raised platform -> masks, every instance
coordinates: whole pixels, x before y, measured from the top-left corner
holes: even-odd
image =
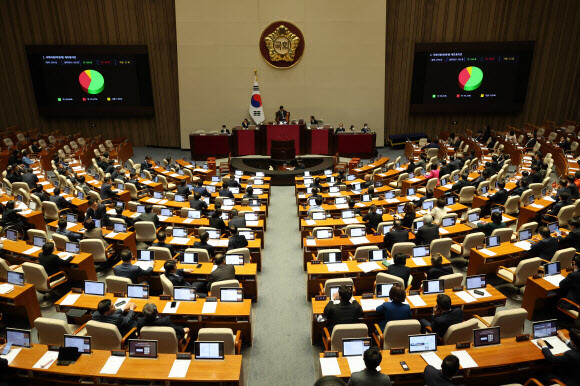
[[[281,170],[277,170],[280,166],[280,161],[272,160],[271,157],[259,156],[246,156],[244,157],[232,157],[230,163],[231,171],[241,170],[246,174],[254,175],[257,172],[263,172],[265,176],[271,178],[271,185],[279,186],[290,185],[294,185],[296,176],[303,175],[305,171],[310,171],[311,175],[322,174],[325,169],[333,169],[334,164],[333,157],[327,156],[303,156],[302,159],[306,167],[305,169]],[[275,170],[270,170],[271,166]]]

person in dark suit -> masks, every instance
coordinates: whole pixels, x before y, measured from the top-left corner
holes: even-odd
[[[311,115],[310,120],[310,124],[313,125],[318,125],[318,122],[313,115],[312,117]]]
[[[107,209],[105,205],[97,203],[99,202],[92,198],[88,198],[88,207],[85,218],[99,219],[104,223],[108,222],[107,215],[106,213]]]
[[[140,214],[135,220],[135,222],[144,221],[148,221],[153,222],[156,228],[160,227],[159,226],[159,219],[157,214],[152,212],[153,207],[149,204],[145,206],[145,212]]]
[[[28,222],[26,218],[19,214],[20,209],[15,209],[15,200],[11,200],[6,202],[4,211],[2,214],[2,218],[0,221],[0,225],[5,226],[9,226],[11,225],[23,228],[25,231],[33,226]]]
[[[560,195],[564,192],[570,192],[567,186],[568,186],[568,182],[566,178],[562,177],[561,177],[558,182],[558,187],[554,196],[552,196],[556,201],[560,200]]]
[[[498,181],[498,191],[494,194],[489,197],[490,204],[504,205],[507,200],[509,194],[507,190],[505,188],[505,182],[503,181]]]
[[[414,170],[418,167],[413,158],[411,158],[407,166],[406,173],[414,173]]]
[[[399,278],[403,279],[404,285],[407,286],[409,282],[409,278],[411,273],[410,268],[406,266],[407,255],[401,253],[396,253],[393,258],[393,263],[387,267],[387,274],[399,277]]]
[[[513,189],[509,195],[510,197],[513,196],[521,196],[525,190],[529,189],[529,184],[526,180],[522,179],[516,182],[516,188]]]
[[[417,230],[416,234],[415,245],[430,245],[432,241],[440,238],[439,231],[439,226],[433,222],[433,217],[427,213],[423,218],[424,225]]]
[[[100,189],[100,196],[103,201],[110,200],[112,200],[116,198],[116,194],[112,191],[111,183],[111,178],[106,176]]]
[[[378,348],[375,347],[371,347],[364,352],[363,356],[363,360],[365,364],[365,369],[358,371],[352,373],[347,386],[391,386],[391,382],[389,376],[378,371],[377,368],[380,364],[382,360],[382,355]]]
[[[222,197],[232,198],[233,200],[234,196],[233,194],[229,189],[229,185],[227,181],[224,181],[222,184],[222,188],[219,192],[219,196]]]
[[[401,220],[394,220],[392,229],[384,235],[383,243],[384,243],[386,249],[390,252],[394,244],[400,242],[409,242],[409,233],[407,230],[403,230],[401,224]]]
[[[479,223],[477,225],[478,229],[484,233],[486,237],[489,237],[495,229],[506,228],[506,223],[502,221],[502,214],[499,212],[494,212],[491,216],[491,222],[483,224]]]
[[[69,207],[69,203],[68,202],[64,197],[60,196],[61,191],[59,187],[55,187],[53,191],[54,195],[50,197],[50,201],[55,203],[57,206],[59,210],[61,210]]]
[[[349,210],[353,210],[356,217],[361,216],[363,216],[362,215],[359,209],[355,207],[356,202],[351,196],[347,197],[347,203]]]
[[[283,106],[280,106],[279,110],[275,113],[275,118],[276,122],[280,123],[281,122],[288,122],[289,120],[289,113],[285,110]]]
[[[432,266],[427,272],[426,276],[427,280],[434,280],[438,279],[442,276],[453,274],[453,269],[451,265],[442,266],[442,258],[441,254],[431,255],[431,262]]]
[[[382,215],[378,214],[377,211],[377,206],[374,204],[372,204],[369,209],[369,212],[361,219],[366,223],[367,233],[369,233],[375,231],[378,229],[378,224],[383,221],[382,220]]]
[[[62,270],[60,268],[68,267],[70,263],[75,256],[73,255],[68,258],[69,259],[64,260],[54,253],[55,245],[51,242],[46,242],[42,248],[42,252],[38,256],[38,264],[43,266],[48,276],[53,275]]]
[[[203,249],[207,250],[210,259],[214,257],[215,253],[215,247],[209,244],[208,245],[209,235],[207,232],[203,231],[199,234],[200,241],[195,241],[192,248],[196,248]]]
[[[456,375],[459,370],[459,360],[456,356],[452,355],[447,355],[443,360],[441,366],[441,371],[430,365],[425,366],[423,377],[424,377],[424,381],[427,386],[453,386],[455,385],[452,380],[452,377]]]
[[[34,174],[31,168],[26,168],[25,172],[21,177],[23,182],[27,183],[27,184],[31,190],[32,189],[36,186],[39,181],[39,180],[36,174]]]
[[[402,220],[401,221],[402,227],[406,228],[411,229],[414,221],[416,217],[415,205],[410,201],[408,201],[404,206],[404,216]]]
[[[569,221],[569,225],[571,228],[570,232],[564,237],[559,237],[559,249],[563,249],[572,247],[576,249],[577,252],[580,252],[580,220],[573,219]]]
[[[313,190],[314,188],[318,189],[319,192],[322,192],[323,188],[321,184],[321,179],[320,177],[316,177],[312,185]]]
[[[451,189],[453,193],[459,193],[463,187],[469,186],[471,185],[468,179],[468,173],[465,173],[461,175],[461,179],[454,184]]]
[[[574,259],[574,271],[572,272],[565,278],[560,282],[560,289],[563,297],[577,304],[580,304],[580,258],[577,254]]]
[[[177,260],[167,260],[164,264],[165,275],[168,280],[175,286],[183,286],[195,288],[198,292],[205,284],[204,282],[200,282],[189,284],[185,279],[185,273],[189,273],[193,272],[193,269],[177,269]]]
[[[352,294],[352,287],[341,285],[338,291],[335,295],[334,298],[329,301],[325,307],[324,312],[324,316],[326,317],[328,329],[331,334],[334,327],[339,324],[351,324],[359,322],[359,319],[363,317],[363,309],[356,299],[351,302]],[[340,300],[339,304],[334,304],[334,300]]]
[[[411,319],[411,310],[409,305],[403,303],[406,298],[406,293],[404,288],[399,284],[394,284],[391,288],[389,294],[389,302],[385,302],[376,308],[376,312],[382,316],[382,320],[378,323],[383,333],[386,325],[389,321]]]
[[[187,199],[191,193],[191,192],[188,186],[187,187],[187,182],[186,180],[182,180],[177,188],[177,194],[183,195]]]
[[[153,246],[166,248],[169,249],[170,255],[175,257],[176,253],[172,245],[170,244],[165,243],[165,242],[167,235],[165,231],[159,231],[157,234],[157,242],[153,243]]]
[[[224,221],[221,217],[222,213],[221,209],[216,209],[211,215],[209,218],[209,225],[210,227],[218,229],[222,234],[225,232],[226,226]]]
[[[244,129],[248,129],[250,124],[248,119],[244,119],[241,125]]]
[[[41,201],[41,202],[48,201],[50,200],[50,196],[43,190],[42,185],[36,185],[34,189],[31,189],[31,193],[37,196]]]
[[[223,254],[219,254],[214,257],[213,262],[217,267],[210,275],[208,280],[207,287],[208,293],[211,288],[212,284],[219,281],[230,280],[235,280],[235,267],[232,265],[226,264],[225,256]]]
[[[242,228],[246,227],[246,221],[244,216],[239,216],[239,212],[236,208],[232,208],[230,212],[231,216],[231,218],[228,222],[228,226],[231,227]]]
[[[112,174],[115,172],[115,165],[113,160],[110,160],[107,167],[104,170],[105,173]]]
[[[544,260],[550,261],[558,249],[558,239],[551,236],[549,229],[545,226],[541,226],[538,230],[541,240],[535,243],[533,243],[527,254],[532,257],[539,257]]]
[[[107,216],[110,218],[117,218],[125,221],[125,223],[128,227],[132,227],[134,224],[134,220],[131,218],[127,216],[123,215],[123,210],[124,210],[122,206],[115,206],[115,213],[116,214]],[[107,221],[110,223],[109,226],[112,226],[112,222]]]
[[[61,218],[58,222],[58,227],[55,231],[55,233],[68,237],[68,238],[71,242],[75,242],[79,241],[82,237],[82,235],[71,231],[67,229],[66,230],[67,224],[67,222],[65,218]]]
[[[565,206],[573,204],[568,191],[565,191],[560,194],[560,200],[559,200],[554,204],[552,206],[550,210],[548,210],[547,214],[556,217],[561,209]]]
[[[83,240],[91,239],[95,239],[100,240],[104,242],[105,247],[109,246],[108,245],[107,241],[104,239],[102,229],[103,228],[97,227],[93,219],[88,218],[84,221],[83,225],[86,230],[84,234],[83,235]]]
[[[206,214],[208,206],[207,202],[205,202],[202,198],[201,193],[198,192],[194,193],[193,197],[190,196],[189,201],[189,203],[191,208],[202,212],[202,214]]]
[[[443,338],[448,329],[451,325],[463,322],[463,312],[461,308],[452,308],[451,298],[445,294],[437,294],[437,304],[433,308],[433,314],[431,322],[430,322],[425,319],[420,320],[423,333],[428,326],[429,328],[441,338]]]
[[[540,183],[542,182],[544,177],[542,176],[541,171],[541,167],[538,165],[533,165],[531,168],[532,172],[529,177],[529,180],[530,184],[533,183]]]
[[[187,327],[183,327],[172,323],[169,316],[159,316],[157,306],[153,303],[148,303],[143,306],[142,312],[143,316],[137,319],[137,327],[139,331],[144,327],[170,327],[174,329],[176,334],[177,340],[179,341],[191,330]]]
[[[230,224],[229,229],[231,235],[228,241],[228,250],[230,250],[240,248],[244,248],[248,246],[248,242],[246,238],[243,236],[238,234],[238,228],[235,226],[231,226]]]
[[[451,171],[460,170],[462,166],[462,160],[460,157],[456,156],[450,156],[449,166],[451,167]]]
[[[452,168],[450,164],[449,165],[445,159],[441,160],[441,166],[439,174],[440,177],[442,177],[446,175],[448,175],[452,172]]]
[[[193,188],[193,192],[196,193],[200,193],[200,196],[211,197],[211,195],[207,189],[203,186],[203,181],[202,183],[201,179],[196,181],[194,186]]]
[[[92,315],[92,320],[100,322],[114,324],[118,329],[122,337],[125,336],[136,324],[135,320],[133,320],[135,313],[136,304],[131,301],[127,302],[122,309],[116,309],[110,299],[103,299],[98,304],[98,308]],[[126,315],[123,314],[127,311]]]
[[[248,198],[249,199],[258,199],[259,197],[253,193],[253,187],[251,186],[247,186],[245,190],[245,194],[243,195],[242,199]]]
[[[361,132],[364,133],[370,133],[372,130],[369,128],[367,123],[364,123],[363,127],[361,128]]]
[[[576,199],[580,198],[580,192],[578,187],[575,183],[575,176],[571,175],[569,175],[566,177],[568,181],[568,185],[567,187],[569,191],[571,199],[573,200],[577,200]]]
[[[565,351],[562,355],[556,356],[553,355],[543,339],[538,340],[538,346],[541,347],[542,353],[552,366],[552,370],[556,378],[557,378],[568,386],[575,386],[580,385],[580,378],[578,375],[578,368],[580,365],[580,332],[577,328],[570,329],[570,339],[567,339],[564,334],[560,331],[557,332],[559,338],[568,346],[569,350]],[[554,378],[554,376],[545,376],[548,379]]]
[[[228,129],[227,129],[226,125],[222,125],[220,132],[222,134],[230,134],[230,130]]]
[[[342,123],[335,129],[335,134],[342,133],[346,132],[346,131]]]
[[[139,276],[146,276],[150,275],[153,271],[153,263],[149,269],[143,270],[139,265],[133,265],[131,262],[133,255],[129,249],[126,249],[121,252],[120,257],[123,263],[116,265],[113,269],[115,276],[127,278],[131,279],[132,283],[137,284]]]

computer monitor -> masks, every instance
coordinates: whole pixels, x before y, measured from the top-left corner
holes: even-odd
[[[28,206],[31,210],[36,211],[37,207],[37,205],[35,201],[30,201]]]
[[[64,347],[73,347],[77,348],[78,353],[83,354],[91,354],[91,336],[81,336],[65,334],[64,337]]]
[[[446,197],[446,204],[447,206],[454,205],[455,203],[455,197],[453,196],[450,196]]]
[[[481,190],[481,194],[486,194],[488,192],[489,188],[490,187],[483,185],[485,186],[482,186]]]
[[[105,295],[105,283],[103,282],[85,280],[84,283],[84,293],[88,295],[92,295],[103,296]]]
[[[197,264],[198,262],[198,252],[184,252],[180,254],[181,262],[184,264]]]
[[[445,178],[441,178],[440,181],[440,185],[444,186],[445,185],[447,184],[447,179]]]
[[[245,220],[248,221],[257,221],[259,220],[259,216],[258,213],[252,212],[246,212],[244,215]]]
[[[187,217],[191,219],[200,219],[201,217],[201,211],[195,210],[188,210],[187,213]]]
[[[121,201],[117,201],[115,204],[115,207],[118,208],[124,209],[125,205],[125,203]]]
[[[423,220],[413,221],[413,230],[416,231],[424,225],[424,221]]]
[[[529,196],[528,199],[528,203],[530,204],[534,203],[535,199],[534,195],[533,194]]]
[[[238,187],[229,187],[230,192],[233,194],[239,194],[240,190],[240,188]],[[177,200],[177,195],[176,197],[176,202]]]
[[[455,174],[453,178],[453,179],[456,183],[458,181],[460,177],[459,174]]]
[[[241,170],[236,170],[234,173],[235,176],[243,176],[243,171]]]
[[[394,284],[395,283],[387,283],[385,284],[377,284],[376,288],[377,290],[377,297],[380,298],[389,297],[389,295],[390,291]]]
[[[400,214],[404,213],[404,211],[405,205],[403,204],[397,206],[397,213]]]
[[[70,214],[70,213],[66,215],[66,221],[69,223],[77,223],[78,217],[76,214]]]
[[[379,261],[384,260],[388,258],[388,254],[386,249],[381,249],[377,250],[373,250],[369,251],[369,260],[372,261]]]
[[[339,193],[340,189],[340,187],[338,186],[332,186],[330,187],[329,188],[329,193]]]
[[[211,181],[212,182],[220,182],[220,177],[218,176],[212,176]]]
[[[473,212],[468,214],[468,221],[472,223],[478,221],[480,218],[480,212]]]
[[[69,253],[77,254],[80,253],[80,244],[75,242],[66,242],[65,245],[65,251]]]
[[[312,219],[315,220],[322,220],[326,219],[326,213],[322,211],[314,211],[316,212],[312,212]]]
[[[342,205],[347,204],[347,198],[345,197],[337,197],[334,202],[336,206],[337,205]]]
[[[436,334],[418,334],[416,335],[409,335],[409,353],[418,353],[432,351],[437,351]]]
[[[114,232],[123,233],[127,231],[127,225],[122,223],[116,223],[116,221],[113,225],[113,230]]]
[[[8,229],[8,230],[5,231],[5,235],[7,239],[13,241],[17,241],[18,239],[18,233],[17,231]]]
[[[349,235],[351,237],[361,237],[366,235],[366,228],[364,227],[352,227],[354,228],[350,228]]]
[[[229,288],[224,287],[220,288],[220,301],[225,302],[243,302],[243,288],[239,287]]]
[[[320,229],[315,231],[315,238],[318,239],[329,239],[333,237],[333,233],[331,229]]]
[[[7,281],[8,283],[13,285],[24,286],[25,281],[24,280],[24,273],[13,271],[7,271]]]
[[[165,217],[169,217],[173,216],[173,213],[171,209],[167,208],[164,208],[160,210],[160,215]]]
[[[262,195],[263,193],[263,189],[261,188],[254,188],[254,194],[257,195]]]
[[[145,205],[137,205],[136,210],[137,213],[145,213]]]
[[[256,172],[255,177],[263,177],[265,176],[264,172]]]
[[[560,273],[560,263],[558,260],[557,262],[545,264],[544,267],[544,275],[547,276],[555,275]]]
[[[387,191],[384,196],[385,199],[391,199],[395,198],[395,193],[392,189],[391,191]]]
[[[229,220],[229,212],[222,212],[221,216],[220,216],[222,220],[227,221]]]
[[[239,231],[239,235],[244,237],[248,241],[256,239],[255,238],[255,232],[251,230],[241,230],[243,231]]]
[[[205,186],[206,190],[210,193],[215,193],[216,191],[216,187],[214,186],[209,185]],[[209,201],[209,197],[204,197],[207,198]]]
[[[486,244],[488,248],[493,247],[499,246],[501,244],[500,241],[500,236],[490,236],[486,238]]]
[[[493,206],[491,209],[491,214],[496,213],[501,213],[499,214],[503,213],[503,208],[499,206]]]
[[[543,197],[547,195],[547,189],[545,188],[544,187],[541,191],[541,196]]]
[[[544,338],[557,335],[557,319],[552,319],[550,320],[541,321],[533,322],[532,324],[533,338],[536,339]]]
[[[101,226],[101,219],[93,219],[96,228],[100,228]]]
[[[422,257],[429,256],[430,254],[430,246],[415,246],[417,247],[413,247],[412,256],[415,257]]]
[[[359,183],[355,183],[353,184],[352,185],[352,190],[357,191],[361,190],[361,184]]]
[[[313,183],[314,179],[312,178],[304,178],[304,184],[307,185],[311,185]]]
[[[80,191],[78,191],[77,194],[77,198],[81,200],[83,200],[85,196],[84,192]]]
[[[352,181],[356,179],[356,176],[351,174],[349,175],[347,175],[347,181]]]
[[[185,286],[174,286],[173,295],[173,299],[176,301],[195,301],[196,299],[196,290],[193,288]]]
[[[388,225],[384,225],[382,229],[383,236],[384,235],[385,235],[392,229],[394,225],[392,224]]]
[[[377,181],[375,181],[374,184],[375,188],[382,187],[384,184],[385,183],[381,180]]]
[[[413,187],[407,189],[407,195],[409,196],[413,196],[415,193],[415,188],[411,188]]]
[[[481,347],[493,345],[500,345],[500,328],[498,325],[497,327],[493,327],[477,329],[473,329],[473,337],[474,347]]]
[[[440,279],[436,279],[438,280],[425,280],[422,282],[423,292],[425,294],[430,294],[443,293],[444,291],[444,280]]]
[[[414,173],[409,173],[409,177],[407,178],[412,179],[416,176],[415,175]]]
[[[137,250],[137,260],[140,261],[153,261],[154,259],[154,251],[150,250]]]
[[[148,299],[149,297],[149,286],[147,285],[135,284],[127,284],[127,296],[128,298],[137,299]]]
[[[46,242],[46,238],[42,236],[34,236],[33,239],[33,245],[37,247],[42,247]]]
[[[6,330],[6,342],[11,342],[12,346],[30,348],[31,346],[31,331],[22,329],[11,328],[7,327]]]
[[[442,227],[446,227],[453,226],[456,224],[456,217],[452,216],[450,217],[444,217],[442,220]]]
[[[371,338],[342,338],[343,344],[343,357],[356,356],[362,356],[366,350],[371,347]]]
[[[153,194],[154,198],[157,199],[163,199],[163,193],[158,191],[154,191]]]
[[[66,194],[70,194],[70,187],[66,186],[64,188],[64,193]],[[17,198],[18,201],[22,201],[22,196],[20,195],[18,195]]]
[[[486,287],[486,276],[487,275],[484,274],[480,275],[466,276],[466,289],[469,290],[484,288]]]
[[[224,341],[195,341],[194,346],[195,360],[225,360],[224,351]]]
[[[325,264],[340,263],[342,262],[341,257],[341,253],[339,252],[323,252],[322,255],[323,263]]]
[[[209,237],[209,239],[219,239],[221,235],[219,230],[207,230],[206,232],[208,233]]]
[[[518,239],[519,241],[523,241],[530,240],[532,237],[532,230],[530,229],[523,229],[525,230],[520,230],[518,233]]]
[[[422,205],[422,209],[425,210],[432,210],[434,207],[434,201],[424,201]]]
[[[223,206],[234,206],[235,204],[235,200],[231,198],[224,198],[223,201]]]
[[[225,256],[226,264],[233,265],[244,265],[244,255],[242,254],[226,254]]]
[[[157,349],[158,341],[156,340],[130,339],[129,340],[129,358],[157,358]]]
[[[368,194],[363,194],[361,198],[361,202],[370,202],[371,200],[371,196]]]
[[[254,185],[263,185],[264,182],[263,179],[259,179],[255,178],[254,181]]]
[[[559,226],[558,222],[548,223],[548,228],[551,234],[552,233],[557,232],[559,230]]]
[[[330,286],[330,299],[334,299],[334,295],[337,293],[338,293],[340,286],[336,285],[337,286]],[[347,285],[348,288],[349,286],[352,290],[353,286],[351,285]]]
[[[187,228],[174,227],[172,231],[172,236],[175,237],[179,237],[183,238],[188,237]]]

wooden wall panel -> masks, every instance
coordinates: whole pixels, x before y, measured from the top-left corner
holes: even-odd
[[[174,0],[2,0],[0,15],[0,87],[0,128],[18,124],[23,130],[38,127],[44,130],[60,129],[65,133],[81,132],[88,136],[102,135],[107,138],[126,136],[136,145],[179,146],[179,109],[177,75],[177,57]],[[49,119],[39,116],[30,79],[25,50],[26,44],[67,44],[88,45],[93,44],[148,45],[155,109],[155,115],[151,117],[126,118],[70,119]]]
[[[578,109],[579,97],[580,31],[580,3],[575,0],[387,0],[386,62],[385,93],[385,139],[391,134],[402,134],[407,132],[422,131],[433,134],[445,129],[457,130],[479,128],[486,122],[494,128],[502,128],[508,125],[520,125],[525,122],[540,123],[546,120],[560,121],[565,119],[580,120]],[[517,114],[447,113],[409,114],[414,46],[415,42],[492,41],[507,41],[511,40],[532,40],[536,43],[526,101],[523,110]],[[457,125],[451,125],[451,121],[457,121]]]

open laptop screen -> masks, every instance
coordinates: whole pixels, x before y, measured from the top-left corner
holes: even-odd
[[[426,294],[443,293],[444,291],[444,280],[439,279],[437,280],[424,280],[423,283],[423,293]]]
[[[467,276],[466,279],[466,289],[469,290],[477,289],[486,287],[486,276],[487,275],[483,274],[481,275]]]
[[[91,336],[80,336],[64,334],[64,347],[73,347],[77,348],[78,352],[84,354],[91,354]]]
[[[474,340],[474,347],[479,347],[500,344],[500,326],[494,327],[478,329],[473,330],[474,337],[473,342]]]
[[[536,339],[549,337],[557,335],[557,322],[556,318],[551,320],[547,320],[543,321],[533,322],[533,338]]]
[[[362,356],[366,350],[371,347],[371,338],[343,338],[343,357],[354,356]]]
[[[194,341],[195,359],[198,360],[224,360],[224,341],[216,341],[212,342],[208,341]]]
[[[436,340],[436,334],[419,334],[417,335],[409,335],[409,353],[415,353],[431,351],[436,351],[437,347]]]
[[[129,339],[129,357],[136,358],[157,358],[157,340],[147,340]]]
[[[31,346],[31,334],[30,330],[17,329],[13,328],[6,328],[6,342],[11,342],[13,346],[23,347],[30,348]]]

